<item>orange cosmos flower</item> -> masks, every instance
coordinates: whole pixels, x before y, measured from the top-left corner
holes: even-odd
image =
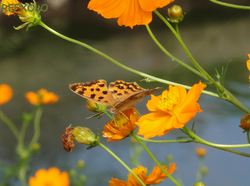
[[[7,15],[9,16],[12,15],[17,15],[21,13],[20,11],[22,8],[21,3],[17,0],[2,0],[1,4],[2,12]]]
[[[7,102],[12,98],[13,94],[12,88],[8,85],[4,84],[1,84],[0,87],[0,105],[1,105]]]
[[[29,186],[68,186],[70,185],[69,176],[67,172],[62,172],[61,174],[59,168],[53,167],[47,171],[43,169],[38,170],[35,174],[35,177],[30,177],[29,182]]]
[[[40,89],[37,93],[33,92],[29,92],[25,94],[25,96],[30,103],[35,105],[38,104],[51,104],[57,102],[59,98],[60,97],[52,92],[49,92],[45,89]]]
[[[145,25],[149,24],[152,20],[152,11],[153,11],[158,8],[161,8],[165,6],[174,1],[175,0],[151,0],[153,1],[145,0],[91,0],[88,5],[88,8],[97,12],[103,16],[103,17],[108,19],[111,18],[118,18],[118,22],[119,26],[126,25],[124,26],[129,26],[132,28],[136,25]]]
[[[207,149],[202,147],[196,147],[195,151],[197,155],[197,156],[202,157],[204,157],[207,153]]]
[[[202,91],[206,86],[200,82],[194,85],[187,93],[185,88],[181,86],[177,86],[173,87],[174,86],[169,85],[169,91],[165,90],[162,95],[158,96],[151,95],[151,100],[148,101],[147,106],[149,110],[155,112],[142,116],[136,124],[139,126],[139,135],[144,135],[144,138],[148,139],[148,138],[156,136],[161,136],[169,132],[170,130],[180,128],[182,127],[195,116],[197,112],[202,112],[197,101]]]
[[[247,62],[247,67],[250,72],[250,54],[248,54],[249,60],[245,61]],[[250,74],[249,76],[249,83],[250,81]]]
[[[132,171],[147,185],[155,184],[159,184],[162,180],[166,179],[167,177],[160,169],[159,167],[154,167],[153,171],[152,172],[149,176],[146,176],[147,170],[147,168],[145,168],[142,166],[138,166],[138,168],[133,168]],[[128,176],[128,178],[127,182],[120,180],[112,178],[112,180],[108,182],[110,186],[141,186],[141,185],[137,179],[130,173]],[[173,163],[168,171],[167,170],[167,166],[163,166],[164,169],[170,174],[172,174],[177,168],[175,167],[175,163]]]
[[[132,107],[132,108],[122,111],[123,114],[120,113],[120,112],[116,114],[115,119],[110,121],[104,126],[103,137],[108,137],[108,140],[106,141],[117,141],[122,139],[128,136],[136,127],[135,122],[138,121],[138,113],[135,108],[136,107]]]

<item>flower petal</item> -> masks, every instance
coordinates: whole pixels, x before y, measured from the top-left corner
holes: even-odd
[[[171,123],[171,116],[169,115],[162,115],[162,117],[154,117],[154,115],[159,115],[159,113],[152,113],[145,115],[145,118],[149,118],[148,120],[140,119],[139,118],[139,122],[136,123],[139,127],[138,135],[144,135],[144,138],[147,139],[151,137],[154,137],[158,135],[163,135],[164,131],[169,129],[172,128]]]
[[[112,178],[111,182],[110,180],[109,182],[109,186],[127,186],[127,182],[120,180],[119,180],[116,178]]]
[[[136,25],[145,25],[149,24],[152,20],[152,12],[146,11],[143,10],[140,5],[138,1],[139,0],[128,0],[123,2],[126,2],[124,11],[118,19],[118,22],[119,26],[126,25],[124,26],[128,26],[132,28]]]
[[[146,105],[149,111],[161,111],[158,107],[159,102],[161,98],[161,95],[156,97],[156,95],[155,97],[152,93],[151,96],[151,101],[150,99]]]
[[[148,11],[153,11],[158,8],[161,8],[169,4],[175,0],[152,0],[154,1],[150,0],[139,0],[140,6],[141,6],[143,10]]]
[[[91,0],[88,5],[88,9],[93,10],[97,12],[103,16],[105,18],[117,18],[123,13],[126,6],[127,2],[123,0]]]

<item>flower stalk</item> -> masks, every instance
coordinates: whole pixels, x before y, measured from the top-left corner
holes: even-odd
[[[168,177],[175,185],[180,186],[182,185],[176,181],[162,166],[157,160],[151,152],[147,147],[134,132],[132,132],[132,136],[138,141],[147,152],[156,164],[167,177],[168,175]]]
[[[146,186],[143,182],[130,168],[116,155],[109,149],[101,143],[98,141],[98,145],[100,146],[108,152],[119,162],[134,176],[141,184],[142,186]]]

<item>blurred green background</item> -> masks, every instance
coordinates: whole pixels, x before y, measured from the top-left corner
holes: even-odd
[[[154,82],[150,83],[140,82],[141,77],[124,70],[105,59],[86,49],[61,39],[39,26],[29,28],[28,32],[24,29],[17,31],[12,28],[22,24],[18,17],[0,14],[0,83],[10,84],[14,91],[14,96],[11,101],[1,107],[2,111],[14,121],[20,129],[22,112],[29,112],[33,107],[24,99],[24,94],[29,91],[38,91],[41,87],[60,95],[59,103],[51,105],[44,105],[44,110],[41,122],[41,136],[39,140],[41,147],[39,154],[32,159],[29,175],[33,175],[39,169],[55,166],[66,172],[74,167],[79,158],[86,162],[83,173],[87,176],[86,186],[101,185],[107,185],[111,177],[126,180],[128,173],[126,169],[105,151],[99,147],[87,151],[85,146],[77,144],[70,154],[62,149],[61,136],[68,125],[89,127],[95,133],[98,128],[102,131],[105,124],[110,120],[105,116],[99,120],[95,118],[87,120],[84,119],[93,114],[85,109],[86,100],[72,93],[67,86],[71,83],[86,82],[102,78],[110,82],[120,79],[130,82],[135,81],[144,88],[152,88],[159,86],[168,89],[167,85]],[[89,1],[77,0],[64,0],[42,1],[36,0],[37,4],[47,4],[49,8],[47,12],[41,13],[43,22],[55,30],[67,36],[84,42],[103,52],[129,67],[171,81],[191,86],[195,83],[198,83],[201,79],[164,55],[162,51],[157,47],[149,36],[145,26],[136,26],[132,29],[117,24],[117,19],[105,19],[93,11],[86,9]],[[220,71],[223,66],[229,65],[226,80],[226,86],[244,104],[250,108],[249,93],[248,71],[246,67],[247,54],[250,53],[250,11],[233,9],[216,5],[208,1],[178,0],[168,6],[158,10],[162,15],[167,16],[167,9],[175,4],[181,5],[186,14],[184,20],[179,26],[180,32],[183,40],[195,58],[211,75],[215,74],[215,68]],[[247,143],[246,136],[239,127],[241,117],[245,114],[240,110],[226,102],[203,94],[199,101],[202,111],[186,126],[191,127],[192,121],[196,122],[196,134],[208,141],[223,144],[240,144]],[[207,185],[224,185],[233,186],[238,185],[245,186],[249,185],[249,167],[247,158],[212,148],[207,147],[208,154],[204,162],[210,171],[203,181]],[[172,154],[177,167],[177,172],[185,185],[193,185],[198,165],[198,160],[193,149],[199,144],[147,144],[149,148],[159,161],[163,161],[168,154]],[[178,42],[173,35],[157,16],[153,15],[153,21],[150,26],[156,37],[169,52],[186,63],[191,64]],[[16,160],[15,149],[16,141],[9,129],[4,123],[0,121],[0,159],[2,163],[14,164]],[[128,138],[118,142],[107,142],[103,137],[101,141],[107,146],[131,167],[129,160],[130,144]],[[155,165],[146,152],[142,153],[141,164],[151,170]],[[183,135],[180,130],[175,130],[159,139],[173,139]],[[148,112],[145,106],[149,96],[136,106],[138,110],[142,115]],[[250,5],[250,0],[227,0],[227,2],[243,5]],[[31,125],[28,132],[27,141],[31,138],[34,132]],[[160,185],[173,185],[169,180],[165,180]],[[245,152],[249,153],[249,149],[239,149]],[[217,91],[209,86],[208,90]],[[13,180],[13,184],[18,186],[18,183]],[[158,90],[157,95],[162,92]]]

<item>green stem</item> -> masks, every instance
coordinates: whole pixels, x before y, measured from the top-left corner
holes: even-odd
[[[32,148],[35,143],[37,143],[38,140],[40,136],[40,123],[42,112],[43,111],[41,107],[39,106],[37,109],[34,120],[34,135],[29,145],[29,148]]]
[[[194,141],[189,139],[185,140],[187,139],[181,140],[156,140],[146,139],[142,137],[138,136],[137,137],[141,140],[146,142],[155,143],[185,143],[192,142]]]
[[[25,164],[23,167],[22,166],[19,173],[19,177],[21,181],[22,185],[23,186],[27,186],[28,185],[26,180],[26,176],[27,168]]]
[[[168,177],[175,185],[180,186],[182,186],[167,172],[157,160],[147,147],[138,137],[134,132],[132,132],[132,136],[139,142],[148,153],[153,160],[156,164],[167,177],[168,175]]]
[[[250,145],[250,138],[249,133],[250,131],[248,129],[247,132],[247,140]]]
[[[212,2],[216,4],[217,4],[228,7],[239,9],[243,9],[250,10],[250,7],[248,6],[236,5],[228,3],[221,2],[216,0],[209,0]]]
[[[200,143],[199,140],[194,139],[193,141],[193,139],[177,140],[155,140],[145,139],[142,137],[140,137],[138,136],[139,139],[145,141],[145,142],[156,143],[187,143],[191,142]],[[243,144],[233,145],[217,144],[209,142],[206,141],[200,138],[203,142],[207,142],[208,143],[214,147],[223,148],[243,148],[250,147],[250,144]]]
[[[182,40],[180,36],[166,19],[156,10],[154,10],[154,12],[169,28],[175,36],[179,42],[182,46],[185,52],[193,64],[206,78],[208,80],[219,90],[217,91],[223,94],[226,94],[226,96],[221,98],[228,101],[236,106],[247,113],[249,113],[250,111],[243,105],[228,91],[220,84],[215,81],[197,62],[193,57],[186,46]]]
[[[130,168],[116,155],[109,149],[101,143],[99,142],[98,141],[98,145],[102,147],[103,148],[108,152],[118,161],[133,175],[141,184],[142,186],[146,186],[143,182]]]
[[[196,180],[195,183],[200,182],[201,182],[202,178],[202,173],[201,172],[203,164],[204,157],[203,159],[203,157],[199,157],[198,168],[196,176]]]
[[[112,120],[114,119],[106,110],[102,111]]]
[[[19,137],[18,140],[18,148],[16,149],[21,150],[22,150],[24,146],[24,141],[26,130],[29,124],[29,121],[24,121],[22,124]]]
[[[201,77],[206,79],[206,77],[198,71],[190,66],[183,62],[177,58],[175,57],[166,50],[155,37],[150,28],[149,25],[146,25],[147,30],[152,39],[159,48],[168,56],[172,59],[177,62],[181,65],[183,66],[194,73],[200,76]]]
[[[187,89],[189,89],[192,87],[184,85],[169,81],[159,78],[155,77],[145,73],[135,70],[124,65],[120,63],[114,59],[98,50],[86,44],[81,42],[65,36],[57,32],[46,25],[41,21],[39,24],[41,26],[57,36],[70,42],[77,44],[86,48],[90,50],[107,59],[116,65],[126,70],[141,76],[161,83],[168,84],[176,86],[177,85],[182,86]],[[206,94],[211,96],[218,97],[218,95],[214,93],[207,91],[203,91],[202,93]]]
[[[213,78],[201,67],[193,57],[186,46],[182,40],[180,36],[171,25],[157,10],[154,10],[154,13],[166,24],[175,36],[183,48],[188,57],[193,64],[203,75],[204,77],[205,75],[206,79],[213,83],[222,93],[222,89],[223,90]]]
[[[209,146],[222,150],[226,151],[240,155],[248,157],[250,157],[250,154],[238,151],[231,149],[227,149],[230,148],[236,148],[235,145],[224,145],[212,143],[204,140],[196,135],[190,130],[185,126],[182,129],[182,131],[186,134],[192,139],[194,140],[194,142],[203,144]],[[247,145],[244,145],[244,147],[247,147]],[[239,146],[238,148],[240,148]]]
[[[0,118],[10,129],[17,140],[18,140],[19,136],[18,138],[19,135],[19,131],[18,130],[12,121],[0,110]]]

